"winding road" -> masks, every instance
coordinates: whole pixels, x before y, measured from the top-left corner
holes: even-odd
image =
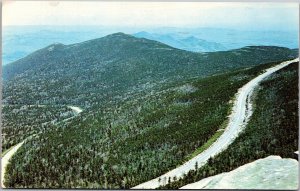
[[[21,142],[11,148],[10,149],[3,157],[2,155],[1,162],[1,188],[5,188],[4,184],[4,177],[6,169],[7,166],[9,162],[12,157],[17,151],[26,141],[26,140],[35,135],[31,135]],[[69,108],[73,110],[75,114],[76,115],[77,115],[83,111],[81,108],[74,106],[66,106]],[[66,121],[71,119],[75,117],[74,116],[69,118],[68,118],[62,121]]]
[[[66,106],[71,109],[77,114],[81,113],[83,110],[81,108],[74,106]]]
[[[281,69],[294,62],[298,62],[299,58],[292,60],[283,62],[275,66],[268,69],[263,73],[253,79],[241,88],[240,88],[235,96],[234,106],[233,106],[231,114],[229,117],[229,122],[223,134],[207,149],[192,159],[180,166],[158,177],[134,187],[131,189],[153,189],[157,188],[166,184],[170,177],[172,182],[174,177],[180,178],[191,170],[195,169],[195,164],[198,163],[198,168],[202,166],[207,162],[209,158],[214,156],[226,149],[246,126],[252,114],[252,108],[251,97],[255,88],[259,85],[260,82],[273,73]],[[5,170],[9,161],[18,149],[25,143],[27,139],[11,148],[1,159],[1,188],[6,188],[3,184]],[[79,107],[71,106],[67,106],[74,111],[76,115],[83,111]]]
[[[232,111],[229,117],[229,122],[223,134],[207,149],[195,157],[178,167],[158,177],[134,187],[131,189],[154,189],[167,184],[169,177],[172,183],[174,177],[178,178],[186,174],[191,170],[195,170],[195,164],[198,163],[198,168],[202,166],[207,162],[210,157],[213,157],[221,152],[227,148],[239,134],[246,126],[252,114],[252,108],[251,97],[255,88],[259,85],[260,82],[273,73],[285,67],[294,62],[299,62],[299,57],[297,59],[286,61],[279,64],[273,67],[267,69],[261,74],[249,82],[241,88],[240,88],[235,96],[235,99]]]

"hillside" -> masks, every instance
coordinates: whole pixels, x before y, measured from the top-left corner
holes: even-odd
[[[105,37],[71,45],[55,44],[39,50],[22,59],[3,67],[4,86],[3,101],[8,107],[4,108],[6,122],[3,128],[6,133],[12,128],[19,129],[23,132],[14,131],[6,137],[5,150],[32,133],[41,133],[28,139],[12,158],[11,163],[7,166],[6,187],[33,188],[129,188],[159,175],[177,166],[186,160],[208,141],[220,135],[231,106],[230,101],[238,89],[265,69],[283,60],[287,60],[297,56],[296,51],[287,48],[263,46],[253,46],[235,50],[210,53],[195,53],[174,48],[159,42],[135,37],[120,32]],[[82,107],[84,112],[65,123],[46,123],[55,120],[63,120],[70,114],[67,105]],[[45,108],[26,107],[34,104],[45,105]],[[42,128],[38,125],[39,121],[45,124]],[[50,116],[37,118],[45,114]],[[20,123],[20,118],[25,123]]]
[[[268,62],[290,59],[296,57],[296,51],[287,48],[262,46],[258,47],[247,47],[235,50],[202,54],[179,50],[158,42],[141,38],[137,38],[123,33],[116,33],[105,37],[71,45],[55,44],[39,50],[13,63],[3,66],[4,89],[3,96],[3,102],[11,104],[70,104],[88,107],[95,104],[100,104],[101,100],[114,99],[125,94],[131,94],[137,91],[148,91],[149,88],[158,88],[163,84],[199,77],[203,77],[218,73],[225,72],[233,69],[252,66]]]
[[[205,78],[197,78],[170,84],[159,91],[140,92],[119,102],[108,100],[98,107],[92,107],[67,124],[60,124],[48,127],[43,133],[28,140],[20,149],[12,159],[11,163],[7,168],[8,175],[5,183],[6,187],[31,188],[129,188],[155,177],[177,166],[186,160],[208,141],[219,135],[226,122],[226,118],[231,106],[230,101],[238,89],[265,69],[277,63],[269,63],[246,69],[239,70]],[[26,174],[28,167],[31,171]]]
[[[22,141],[29,136],[43,131],[45,128],[49,128],[49,125],[54,123],[71,117],[73,114],[72,110],[66,107],[62,106],[55,106],[25,105],[4,105],[2,108],[2,125],[1,123],[2,131],[2,152],[4,152],[11,147],[17,144]]]
[[[298,79],[299,63],[295,63],[278,71],[261,84],[254,100],[254,112],[246,128],[232,144],[223,152],[213,158],[204,166],[195,171],[191,171],[183,178],[177,181],[162,187],[169,189],[176,189],[191,183],[199,181],[207,177],[234,170],[240,166],[271,155],[277,155],[283,158],[294,158],[294,152],[298,150],[298,130],[299,132],[298,108],[297,104],[299,99],[298,94]],[[269,188],[273,188],[271,184]]]

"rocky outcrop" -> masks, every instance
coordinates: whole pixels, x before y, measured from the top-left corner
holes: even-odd
[[[224,173],[203,179],[195,183],[189,184],[180,189],[297,189],[299,180],[298,173],[299,170],[298,165],[298,161],[294,159],[284,159],[279,156],[270,156],[244,165],[230,172]]]

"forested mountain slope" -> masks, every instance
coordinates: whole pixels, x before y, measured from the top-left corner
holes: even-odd
[[[62,106],[72,105],[84,107],[84,111],[67,123],[46,124],[41,133],[31,138],[16,152],[7,168],[7,177],[4,184],[8,187],[37,188],[129,188],[155,177],[175,167],[191,157],[196,150],[222,131],[231,105],[230,101],[238,89],[265,69],[283,60],[287,60],[297,57],[297,52],[288,48],[264,46],[253,46],[235,50],[209,53],[195,53],[177,49],[161,43],[120,33],[116,33],[105,37],[71,45],[55,44],[39,50],[24,58],[3,67],[4,86],[3,102],[11,107],[34,104],[53,106]],[[18,124],[18,120],[11,115],[7,115],[11,126]],[[63,110],[55,110],[53,116],[61,116]],[[45,110],[32,110],[37,115]],[[40,131],[34,125],[31,130]],[[264,64],[271,61],[275,63]]]
[[[11,163],[7,169],[8,177],[5,183],[6,187],[37,188],[130,188],[160,175],[174,168],[186,160],[208,141],[222,132],[231,106],[231,100],[239,88],[266,69],[278,63],[270,63],[251,68],[234,71],[201,79],[192,79],[173,83],[157,91],[152,91],[147,93],[141,92],[121,102],[104,102],[101,106],[92,109],[88,112],[84,112],[68,124],[63,124],[49,127],[42,133],[27,141],[13,157]]]
[[[138,90],[142,90],[170,82],[179,81],[195,77],[202,77],[217,73],[228,71],[235,68],[251,66],[272,61],[285,60],[296,57],[296,51],[287,48],[263,46],[255,47],[247,47],[240,49],[229,51],[206,53],[194,53],[173,48],[164,44],[154,41],[141,38],[137,38],[123,33],[116,33],[105,37],[71,45],[55,44],[39,50],[22,59],[3,67],[4,88],[3,97],[4,103],[19,104],[30,104],[34,103],[53,104],[62,104],[71,103],[77,105],[88,106],[99,103],[108,98],[114,98],[117,96],[122,96],[125,92],[128,94]]]
[[[275,73],[261,84],[254,101],[254,112],[244,132],[231,144],[227,150],[221,153],[212,159],[204,166],[194,171],[190,171],[184,178],[162,187],[165,189],[175,189],[200,180],[207,177],[230,171],[239,167],[240,166],[258,159],[273,155],[278,155],[284,158],[294,158],[294,153],[298,148],[299,115],[298,110],[298,104],[299,99],[298,94],[298,84],[299,62],[291,64],[287,67],[280,70]],[[271,189],[272,185],[268,186],[263,189]]]

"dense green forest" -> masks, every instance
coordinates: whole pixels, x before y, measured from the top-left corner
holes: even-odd
[[[238,89],[265,69],[284,60],[292,59],[298,56],[298,52],[289,48],[270,46],[250,46],[234,50],[206,53],[196,53],[177,49],[159,42],[135,37],[120,32],[97,39],[69,45],[55,44],[39,50],[15,62],[3,66],[3,92],[4,134],[4,150],[32,135],[16,153],[7,167],[5,187],[24,188],[129,188],[162,174],[187,160],[207,146],[207,142],[219,136],[231,107],[231,101]],[[69,109],[64,108],[68,105],[82,107],[85,111],[67,122],[57,123],[67,118],[71,114]],[[45,109],[37,105],[48,105]],[[36,105],[28,109],[27,105]]]
[[[12,104],[67,104],[80,106],[86,108],[96,105],[101,105],[108,100],[114,102],[118,102],[122,100],[126,94],[132,94],[138,91],[145,91],[168,83],[179,82],[196,77],[203,77],[232,70],[234,69],[252,66],[274,61],[288,60],[297,57],[298,51],[282,47],[268,46],[250,46],[235,50],[205,53],[196,53],[177,49],[159,42],[136,37],[122,33],[116,33],[97,39],[70,45],[54,44],[39,50],[13,63],[3,66],[3,103]]]
[[[2,109],[2,152],[5,152],[6,150],[22,141],[29,136],[34,134],[43,132],[47,128],[52,124],[52,125],[58,122],[71,117],[74,115],[72,110],[65,106],[58,106],[36,105],[4,105]]]
[[[18,188],[122,188],[129,188],[155,177],[173,168],[184,161],[210,138],[215,135],[222,126],[230,109],[230,101],[239,88],[267,68],[278,63],[270,63],[251,68],[239,70],[205,78],[192,79],[179,83],[170,84],[148,93],[140,92],[122,102],[109,102],[100,107],[75,118],[68,124],[60,124],[48,129],[43,133],[27,141],[13,157],[10,165],[8,165],[6,186]]]
[[[298,81],[299,63],[294,63],[289,66],[275,73],[267,80],[261,83],[259,90],[256,92],[254,109],[255,108],[253,115],[243,133],[230,145],[228,149],[224,151],[215,157],[210,159],[206,165],[196,170],[190,171],[185,177],[160,188],[161,189],[177,189],[187,184],[201,180],[201,179],[221,173],[230,171],[240,166],[253,161],[257,159],[266,157],[270,155],[278,155],[284,158],[294,158],[294,152],[298,150],[298,134],[299,130],[298,97]]]

